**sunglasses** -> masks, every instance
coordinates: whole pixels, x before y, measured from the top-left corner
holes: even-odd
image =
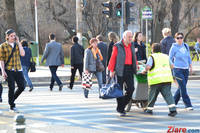
[[[178,39],[183,39],[183,37],[178,37],[175,39],[180,40]]]

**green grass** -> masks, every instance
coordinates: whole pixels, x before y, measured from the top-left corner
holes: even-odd
[[[64,61],[65,65],[70,65],[70,58],[68,57],[64,57]],[[41,64],[39,65],[44,66],[45,66],[46,60],[43,60],[45,61]],[[42,55],[40,55],[39,58],[39,62],[41,62]],[[36,63],[36,58],[38,57],[33,57],[33,58]]]

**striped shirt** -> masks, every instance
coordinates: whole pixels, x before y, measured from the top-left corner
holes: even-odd
[[[16,48],[14,52],[13,51],[13,55],[8,64],[6,68],[4,69],[17,71],[21,70],[21,64],[20,57],[20,53],[18,45],[16,45]],[[9,57],[11,54],[12,50],[12,46],[6,42],[5,42],[1,44],[0,47],[0,61],[4,61],[4,64],[6,64],[6,61],[7,63]]]

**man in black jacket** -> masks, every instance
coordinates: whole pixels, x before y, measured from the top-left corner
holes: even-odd
[[[103,57],[103,61],[102,62],[104,66],[105,69],[104,70],[102,73],[102,76],[103,84],[107,83],[106,82],[106,68],[107,64],[106,66],[107,56],[107,44],[103,42],[103,36],[102,35],[98,35],[96,38],[98,41],[97,47],[99,48]]]
[[[83,63],[84,51],[83,45],[82,47],[79,43],[78,45],[78,39],[79,41],[78,37],[74,36],[72,39],[72,41],[74,44],[71,48],[71,74],[70,83],[68,87],[71,89],[73,88],[74,80],[76,74],[77,68],[79,71],[79,73],[82,78],[83,67]]]

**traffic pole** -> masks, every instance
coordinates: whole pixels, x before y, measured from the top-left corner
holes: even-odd
[[[38,67],[39,65],[39,46],[38,33],[38,25],[37,12],[37,0],[35,0],[35,30],[36,42],[35,40],[37,47],[37,54],[36,63]]]

